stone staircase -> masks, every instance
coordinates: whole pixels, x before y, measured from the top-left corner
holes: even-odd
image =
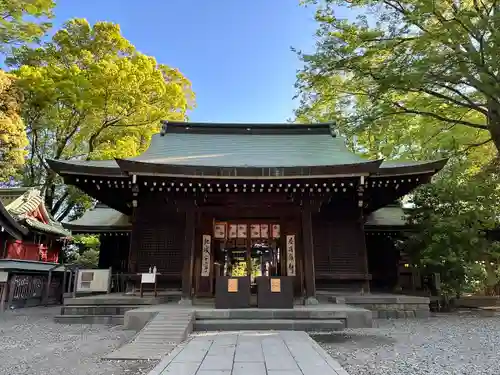
[[[54,322],[65,324],[98,324],[121,325],[124,323],[124,316],[126,312],[137,308],[178,301],[181,297],[176,294],[157,297],[147,297],[141,298],[137,296],[129,296],[121,295],[117,296],[111,295],[101,295],[72,298],[65,298],[60,314],[54,317]]]
[[[343,305],[331,305],[326,307],[304,308],[298,306],[293,309],[236,309],[232,310],[196,309],[194,325],[194,331],[227,331],[250,330],[293,330],[314,332],[327,331],[338,331],[348,328],[359,328],[372,327],[372,314],[369,310]]]
[[[132,341],[105,356],[103,359],[112,360],[142,360],[161,359],[180,343],[184,341],[193,330],[194,312],[189,309],[176,309],[159,312],[144,326]]]

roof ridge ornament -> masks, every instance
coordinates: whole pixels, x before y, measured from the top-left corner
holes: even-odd
[[[162,127],[160,133],[161,136],[164,136],[166,134],[168,126],[168,120],[163,120],[162,122],[161,120]]]
[[[322,123],[329,126],[330,133],[333,138],[335,138],[340,137],[340,133],[335,125],[336,125],[336,122],[332,121],[330,122]]]

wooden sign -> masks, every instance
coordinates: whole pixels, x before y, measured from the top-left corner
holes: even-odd
[[[260,224],[251,224],[250,227],[250,234],[251,238],[259,238],[261,237],[260,228]]]
[[[280,237],[280,225],[278,224],[273,224],[271,229],[272,233],[271,234],[273,239],[281,238]]]
[[[295,235],[287,235],[286,238],[286,253],[287,275],[289,276],[296,276],[296,271],[295,250]]]
[[[270,286],[271,292],[276,293],[282,292],[281,291],[281,281],[280,279],[272,278],[270,280]]]
[[[226,237],[226,232],[227,224],[222,222],[216,222],[214,225],[214,238],[219,239],[225,239]]]
[[[152,273],[142,273],[141,276],[141,284],[154,284],[156,281],[156,274]]]
[[[238,292],[238,279],[236,278],[232,278],[228,279],[228,292],[230,293],[234,293]]]
[[[203,235],[202,240],[202,254],[201,275],[202,277],[206,277],[210,276],[211,251],[211,236],[209,235]]]
[[[269,225],[267,224],[260,224],[260,234],[262,239],[266,239],[269,238]]]
[[[238,238],[247,238],[247,224],[238,224],[237,234]]]
[[[229,226],[228,233],[229,231],[228,236],[230,239],[234,239],[238,237],[238,228],[237,224],[230,224]]]

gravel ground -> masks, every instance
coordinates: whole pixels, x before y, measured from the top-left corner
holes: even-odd
[[[341,363],[350,375],[466,375],[500,375],[500,317],[485,318],[472,314],[456,314],[439,315],[428,319],[375,320],[376,328],[347,330],[341,333],[311,335],[315,340],[337,360]]]
[[[53,316],[58,314],[60,308],[30,308],[14,311],[8,311],[0,315],[0,375],[7,375],[134,375],[147,374],[157,362],[121,361],[101,361],[100,357],[132,338],[135,332],[124,331],[121,327],[113,327],[102,325],[65,325],[53,323]]]

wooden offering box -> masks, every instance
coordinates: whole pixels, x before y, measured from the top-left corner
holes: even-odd
[[[220,276],[216,278],[215,307],[219,309],[250,308],[250,298],[251,294],[250,289],[250,277],[238,277]]]
[[[293,308],[293,303],[294,299],[293,294],[293,288],[292,277],[286,276],[276,276],[272,277],[262,276],[257,278],[257,300],[258,308],[284,308],[289,309]]]

